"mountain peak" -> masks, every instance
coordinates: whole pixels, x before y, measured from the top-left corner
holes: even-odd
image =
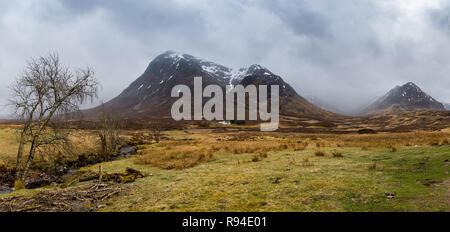
[[[388,92],[387,94],[380,98],[370,106],[368,108],[365,112],[382,112],[391,111],[393,108],[397,111],[403,111],[426,110],[445,110],[443,104],[439,102],[429,95],[420,89],[417,85],[412,82],[409,82],[401,86],[397,86]]]
[[[405,84],[402,86],[407,86],[418,87],[415,83],[411,82],[409,82]]]
[[[399,87],[393,89],[395,90],[390,93],[395,94],[401,94],[401,97],[408,98],[408,101],[419,100],[422,98],[425,98],[431,101],[437,102],[437,101],[426,93],[418,86],[412,82],[409,82]]]
[[[402,88],[410,88],[410,89],[415,91],[422,92],[422,91],[416,84],[412,82],[409,82],[407,83],[402,86],[399,87]]]
[[[177,62],[183,59],[190,60],[194,59],[195,60],[199,60],[194,57],[188,54],[184,54],[176,51],[170,50],[169,50],[165,52],[156,57],[155,60],[162,60],[160,59],[168,60],[172,60],[173,62]]]
[[[201,73],[208,75],[212,77],[221,79],[233,85],[235,84],[247,76],[251,76],[252,75],[269,77],[272,76],[276,76],[270,71],[261,65],[257,64],[251,64],[248,68],[232,69],[216,63],[207,60],[201,59],[191,55],[182,53],[173,50],[169,50],[157,56],[150,64],[148,70],[155,69],[163,69],[167,68],[172,70],[175,65],[175,70],[182,66],[188,66],[191,68],[195,67],[199,69]],[[155,65],[157,63],[160,65]]]
[[[245,72],[249,75],[256,75],[269,76],[273,76],[274,74],[268,69],[258,64],[253,64],[247,68],[247,72]]]
[[[266,70],[268,69],[258,64],[253,64],[247,69],[252,70],[259,70],[264,69],[262,70]]]

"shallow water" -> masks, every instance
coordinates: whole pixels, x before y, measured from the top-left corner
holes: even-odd
[[[10,189],[4,190],[6,189],[2,189],[1,191],[0,189],[0,195],[8,194],[9,193],[13,191]]]

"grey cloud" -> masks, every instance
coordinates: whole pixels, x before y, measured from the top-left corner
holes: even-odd
[[[263,1],[261,5],[278,16],[298,35],[314,36],[320,38],[322,38],[330,36],[328,29],[329,24],[328,20],[324,15],[319,12],[313,10],[311,6],[312,2],[303,0],[295,1],[291,1],[284,0],[280,1]]]
[[[258,63],[280,75],[301,94],[317,96],[342,109],[350,111],[384,93],[396,85],[411,81],[415,82],[438,100],[450,103],[450,83],[448,63],[450,59],[450,36],[445,19],[449,16],[450,5],[440,4],[430,7],[422,1],[410,0],[407,8],[404,1],[378,0],[320,0],[308,1],[272,0],[266,1],[244,0],[231,1],[227,0],[155,0],[151,1],[99,0],[0,0],[0,79],[6,83],[11,83],[15,75],[19,74],[26,59],[53,51],[59,51],[63,59],[74,66],[90,65],[94,67],[103,86],[101,98],[104,102],[118,94],[130,83],[142,73],[152,58],[167,50],[176,50],[194,55],[236,68]],[[0,105],[7,98],[8,93],[3,85],[0,89]]]
[[[105,10],[109,13],[116,24],[120,26],[123,30],[138,34],[160,33],[171,32],[189,34],[197,33],[204,30],[203,21],[196,9],[180,6],[172,1],[162,0],[148,1],[138,0],[134,1],[114,0],[103,1],[101,0],[62,0],[63,6],[70,12],[78,17],[88,14],[93,11],[101,9]]]
[[[428,12],[429,14],[429,18],[431,22],[438,30],[442,30],[444,33],[448,33],[449,36],[450,34],[450,4],[448,4],[444,7],[439,9],[433,9]]]

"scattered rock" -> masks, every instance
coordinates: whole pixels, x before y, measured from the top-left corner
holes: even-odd
[[[145,175],[139,171],[131,168],[126,168],[126,172],[127,172],[136,176],[137,177],[141,178],[145,177]]]
[[[441,183],[444,181],[439,181],[431,179],[426,179],[423,184],[426,186],[430,186],[436,184]]]
[[[283,178],[279,177],[276,177],[274,178],[273,179],[272,184],[279,184],[281,179]]]
[[[137,153],[137,147],[133,146],[128,146],[130,147],[122,147],[119,151],[119,156],[124,157],[128,157]]]
[[[32,182],[25,185],[26,189],[34,189],[42,187],[51,185],[52,182],[48,180],[37,180],[39,181]]]
[[[90,181],[96,179],[100,178],[99,177],[99,173],[95,172],[86,172],[79,177],[79,182],[85,182]]]
[[[146,175],[145,175],[141,172],[137,170],[131,168],[127,168],[125,172],[119,173],[110,173],[112,174],[105,173],[102,175],[101,180],[103,182],[108,182],[125,183],[129,183],[133,182],[138,178],[142,178],[148,176]]]
[[[396,193],[385,193],[385,195],[387,198],[388,199],[393,199],[395,197]]]
[[[121,176],[119,177],[120,181],[120,183],[130,183],[135,181],[136,180],[136,176],[134,175],[129,175],[125,176]]]

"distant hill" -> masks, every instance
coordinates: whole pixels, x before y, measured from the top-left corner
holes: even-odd
[[[9,120],[15,118],[13,116],[5,114],[0,114],[0,120]]]
[[[436,100],[432,97],[420,89],[418,86],[411,82],[410,82],[402,86],[397,86],[382,97],[378,99],[373,103],[361,112],[361,114],[373,114],[396,113],[400,113],[409,111],[426,110],[445,110],[444,105]]]
[[[280,111],[281,115],[294,116],[328,117],[334,115],[312,104],[296,93],[296,91],[280,77],[260,65],[254,64],[247,68],[242,68],[235,70],[216,63],[195,57],[191,55],[168,51],[158,56],[150,63],[145,72],[118,96],[110,101],[104,104],[103,108],[116,112],[121,118],[140,119],[151,119],[166,118],[170,117],[171,106],[178,98],[171,98],[171,92],[173,87],[180,84],[188,85],[193,91],[193,83],[194,77],[203,76],[203,86],[212,84],[219,85],[224,91],[227,85],[234,85],[241,84],[245,86],[250,84],[261,85],[280,85]],[[98,107],[84,112],[87,118],[97,116],[103,107]]]

